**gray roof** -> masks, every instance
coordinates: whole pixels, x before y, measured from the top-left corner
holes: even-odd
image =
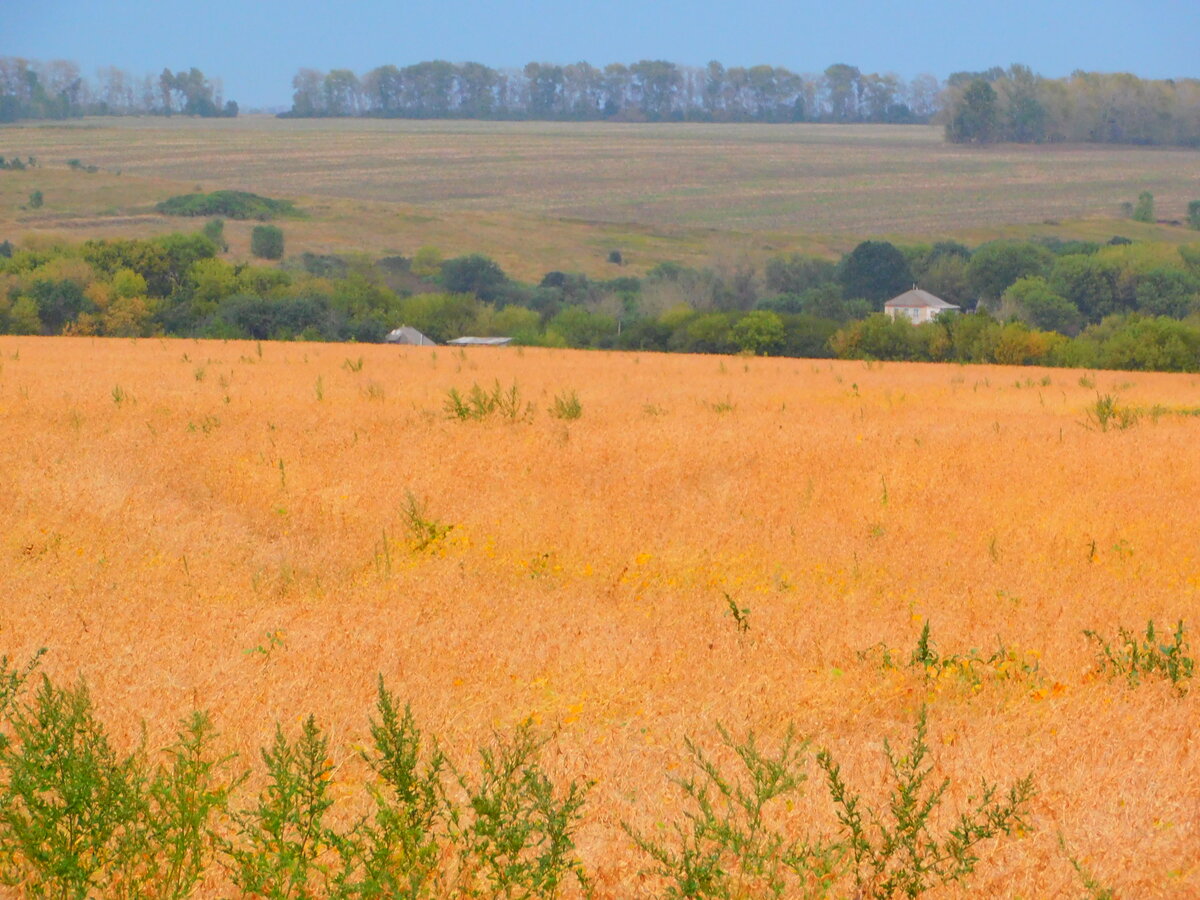
[[[512,337],[477,337],[465,336],[447,341],[447,345],[464,346],[504,346],[512,342]]]
[[[908,307],[943,309],[960,309],[957,305],[951,304],[926,291],[914,287],[914,288],[884,303],[885,308]]]
[[[418,330],[409,326],[401,326],[388,333],[385,338],[385,342],[411,345],[428,346],[437,344]]]

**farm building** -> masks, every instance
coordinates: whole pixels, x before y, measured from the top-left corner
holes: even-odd
[[[453,346],[505,346],[511,343],[512,337],[477,337],[465,336],[448,341],[447,344]]]
[[[433,346],[437,343],[418,330],[409,326],[401,326],[388,333],[385,338],[385,342],[399,344],[425,346]]]
[[[961,307],[949,303],[930,293],[915,287],[914,288],[884,303],[884,312],[893,319],[899,317],[907,318],[915,324],[932,321],[941,313],[949,310],[958,312]]]

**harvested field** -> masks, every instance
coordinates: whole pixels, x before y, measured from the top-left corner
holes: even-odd
[[[1094,673],[1095,651],[1081,633],[1200,618],[1197,459],[1200,382],[1195,376],[552,351],[0,337],[0,495],[7,521],[0,547],[0,652],[21,658],[46,645],[45,671],[65,682],[83,675],[120,742],[162,746],[189,709],[211,710],[227,746],[251,766],[279,720],[289,731],[310,711],[332,734],[338,785],[354,786],[353,746],[365,739],[377,673],[460,760],[491,734],[530,717],[548,738],[547,763],[559,775],[593,781],[578,846],[601,898],[653,895],[621,820],[647,830],[681,812],[670,778],[685,764],[684,737],[717,748],[716,724],[775,743],[789,721],[842,762],[845,776],[875,802],[884,792],[883,739],[905,744],[920,706],[927,703],[933,752],[955,807],[985,778],[1005,784],[1032,772],[1038,788],[1028,831],[985,851],[970,896],[1041,897],[1083,893],[1058,839],[1118,896],[1188,898],[1200,893],[1198,690],[1182,695],[1155,677],[1134,688]],[[467,422],[446,417],[447,393],[514,383],[534,410],[528,420]],[[926,622],[941,654],[991,653],[1001,642],[1012,654],[975,677],[924,677],[906,664]],[[836,826],[815,765],[797,820],[816,833]],[[1084,427],[1100,393],[1145,414],[1127,429]],[[409,492],[429,519],[453,528],[422,548],[405,525]],[[577,390],[583,416],[569,422],[548,415],[556,394]],[[745,611],[746,632],[728,615],[730,600]],[[901,662],[885,667],[881,644]]]
[[[111,215],[113,222],[96,225],[96,234],[131,233],[126,216],[152,210],[153,201],[194,189],[242,189],[299,200],[313,219],[289,224],[289,250],[411,252],[422,244],[436,244],[451,253],[485,251],[525,278],[556,268],[613,274],[603,261],[611,249],[621,249],[636,269],[667,259],[700,264],[717,257],[799,250],[827,255],[844,251],[868,234],[915,241],[948,237],[973,242],[1010,234],[1039,234],[1106,240],[1116,231],[1137,238],[1184,241],[1192,234],[1182,227],[1143,225],[1118,219],[1121,204],[1151,190],[1160,220],[1182,220],[1196,190],[1200,159],[1194,150],[1101,146],[1032,146],[968,147],[945,144],[938,128],[926,126],[738,125],[357,120],[286,120],[250,116],[233,120],[99,119],[0,128],[0,154],[34,155],[47,169],[0,177],[0,228],[10,232],[53,229],[56,214],[72,219]],[[44,210],[19,214],[17,207],[39,184],[48,197]],[[54,171],[71,158],[101,168],[97,173]],[[159,229],[187,227],[187,220],[163,219]]]

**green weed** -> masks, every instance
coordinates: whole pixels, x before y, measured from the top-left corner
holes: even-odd
[[[740,607],[730,594],[724,593],[727,609],[726,615],[731,616],[734,620],[736,628],[739,633],[744,634],[748,632],[750,627],[749,621],[750,607]]]
[[[1137,408],[1120,405],[1118,396],[1111,394],[1098,395],[1096,401],[1085,409],[1085,426],[1104,432],[1112,428],[1123,430],[1133,427],[1141,419],[1141,411]]]
[[[431,518],[426,508],[426,504],[419,500],[410,491],[406,493],[406,503],[402,513],[411,548],[415,551],[422,551],[442,541],[455,526],[451,524],[445,524]]]
[[[1182,618],[1167,641],[1156,630],[1154,620],[1149,620],[1144,636],[1120,627],[1117,640],[1111,642],[1093,630],[1084,630],[1084,634],[1097,648],[1097,670],[1112,677],[1119,676],[1125,677],[1131,687],[1136,686],[1147,676],[1158,676],[1169,680],[1181,695],[1186,693],[1195,670],[1195,661],[1190,651]]]
[[[982,781],[977,795],[969,799],[970,809],[957,815],[954,825],[941,834],[933,831],[950,779],[931,783],[932,763],[926,761],[929,750],[926,740],[926,709],[920,709],[912,742],[904,753],[896,753],[885,738],[884,746],[893,785],[884,809],[873,809],[848,788],[829,750],[818,752],[816,761],[825,774],[828,791],[836,807],[843,845],[848,853],[858,896],[882,900],[899,896],[915,898],[932,887],[962,882],[978,864],[978,844],[1025,827],[1024,814],[1035,793],[1032,775],[1019,780],[1000,797],[996,785]]]
[[[827,893],[838,863],[838,849],[830,844],[797,839],[772,823],[791,806],[807,778],[804,768],[808,745],[789,728],[777,752],[771,755],[760,749],[752,733],[742,742],[735,741],[726,729],[718,726],[724,746],[736,756],[734,772],[722,768],[693,741],[686,740],[693,773],[675,781],[687,804],[684,821],[673,821],[668,839],[654,839],[623,823],[624,830],[653,862],[651,872],[666,881],[666,898],[691,898],[820,897]]]
[[[481,772],[475,784],[459,775],[459,787],[465,791],[470,815],[460,832],[465,857],[460,896],[479,898],[556,898],[565,884],[572,879],[586,890],[589,882],[574,852],[574,835],[589,788],[572,780],[565,791],[558,791],[541,766],[539,757],[544,741],[533,734],[530,723],[525,722],[507,739],[497,736],[493,744],[479,749]]]
[[[273,744],[261,752],[268,780],[253,806],[233,814],[238,829],[235,838],[221,843],[230,878],[243,894],[279,900],[288,900],[312,897],[345,898],[352,896],[350,884],[354,863],[354,842],[327,822],[334,800],[329,789],[332,771],[327,739],[310,715],[295,742],[289,741],[278,724]]]
[[[567,420],[574,420],[580,418],[582,414],[582,405],[575,390],[555,395],[553,404],[548,411],[552,417]]]
[[[508,388],[502,388],[497,380],[492,389],[486,389],[475,383],[464,397],[455,387],[449,390],[443,408],[448,418],[463,420],[480,421],[494,417],[511,422],[529,421],[533,415],[533,404],[522,402],[519,389],[515,382]]]

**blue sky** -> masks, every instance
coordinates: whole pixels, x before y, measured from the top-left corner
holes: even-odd
[[[75,60],[87,74],[109,63],[139,74],[196,66],[224,81],[226,95],[246,107],[290,104],[290,79],[298,68],[349,68],[359,73],[388,62],[400,65],[436,58],[506,67],[533,61],[566,63],[584,60],[599,65],[654,57],[699,66],[714,58],[728,65],[772,64],[817,73],[836,61],[908,77],[927,71],[942,78],[953,71],[1022,62],[1047,76],[1063,76],[1074,70],[1124,71],[1155,78],[1200,76],[1200,0],[956,0],[889,2],[882,0],[792,0],[721,2],[714,0],[612,0],[603,4],[543,0],[364,2],[212,0],[202,3],[177,0],[39,0],[7,3],[0,38],[0,56]]]

